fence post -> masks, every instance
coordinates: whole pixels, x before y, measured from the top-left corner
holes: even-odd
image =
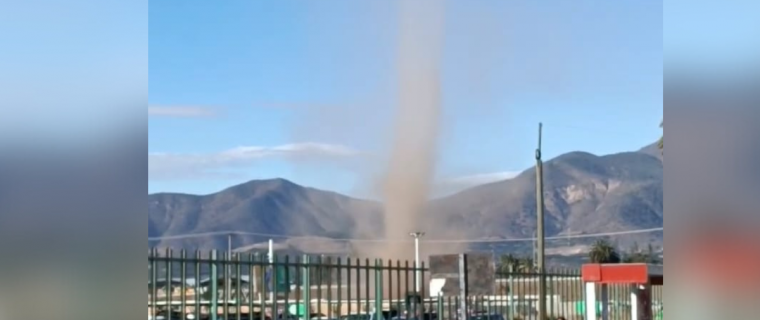
[[[443,303],[443,295],[442,290],[438,292],[437,301],[437,311],[438,319],[443,319],[444,308]]]
[[[172,278],[173,278],[172,271],[173,267],[172,262],[173,256],[173,252],[171,248],[166,248],[166,272],[165,276],[166,280],[166,296],[167,310],[172,310],[172,304],[173,288],[174,290]],[[170,320],[172,319],[171,312],[167,312],[167,319]]]
[[[468,293],[467,287],[468,289],[467,269],[468,271],[467,262],[467,256],[464,254],[459,254],[459,274],[460,290],[459,294],[460,300],[460,318],[458,319],[465,320],[468,318],[467,315],[469,311]]]
[[[513,320],[514,318],[514,312],[513,289],[513,278],[514,266],[510,263],[508,266],[508,281],[507,298],[507,302],[508,320]]]
[[[376,259],[375,262],[375,313],[374,320],[382,320],[383,302],[383,285],[382,287],[383,282],[382,271],[383,273],[382,264],[382,259]]]
[[[302,288],[303,292],[302,294],[304,305],[304,314],[302,319],[310,319],[311,315],[311,302],[310,293],[311,289],[310,276],[310,259],[309,255],[303,255],[303,273],[302,271],[303,278]]]
[[[548,317],[552,317],[556,316],[554,308],[555,302],[554,304],[556,294],[555,294],[554,290],[554,286],[557,280],[556,274],[549,274],[551,275],[547,275],[548,281],[547,291],[548,297],[547,302],[548,300],[549,307],[547,308],[549,312]],[[563,281],[565,280],[561,280],[559,281]]]
[[[211,268],[210,272],[211,300],[211,304],[209,312],[211,320],[217,320],[218,306],[218,286],[217,254],[217,250],[211,250]]]
[[[157,265],[158,251],[153,247],[149,256],[149,266],[151,274],[150,287],[150,291],[151,315],[154,319],[157,314],[157,305],[158,299],[157,295],[158,291],[157,287],[158,275],[158,263]]]
[[[181,267],[180,265],[181,270],[180,272],[181,286],[180,291],[181,289],[181,313],[183,318],[187,317],[187,310],[186,306],[187,296],[187,265],[187,254],[185,249],[180,250]]]
[[[268,290],[269,300],[272,305],[272,319],[276,319],[282,313],[284,318],[285,312],[280,312],[278,289],[278,284],[280,280],[280,276],[277,270],[279,266],[277,263],[278,257],[276,256],[270,256],[268,260],[269,264],[270,276],[271,279],[267,282],[270,286]],[[285,299],[284,307],[287,312],[287,307],[288,299]],[[286,263],[288,260],[287,255],[285,259]],[[287,283],[289,279],[286,278]]]

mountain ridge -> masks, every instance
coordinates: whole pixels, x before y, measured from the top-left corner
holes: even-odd
[[[233,246],[237,247],[267,240],[255,233],[291,237],[309,236],[327,238],[378,238],[383,233],[382,204],[376,201],[351,197],[340,193],[302,186],[282,178],[251,180],[205,196],[166,192],[149,194],[149,237],[233,230],[247,232],[253,235],[236,235]],[[642,229],[662,226],[662,160],[647,146],[638,151],[618,153],[600,156],[580,151],[565,153],[545,162],[546,236]],[[469,239],[496,238],[506,239],[530,237],[535,229],[535,168],[527,168],[514,178],[475,186],[441,198],[431,199],[423,218],[429,226],[442,226],[429,231],[429,239],[451,239],[447,226],[456,226],[459,238]],[[226,237],[205,237],[148,242],[151,247],[171,247],[213,249],[226,249]],[[661,242],[660,234],[631,237],[630,241]],[[318,252],[320,245],[305,243],[302,251]]]

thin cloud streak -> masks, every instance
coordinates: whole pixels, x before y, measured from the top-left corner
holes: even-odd
[[[477,186],[500,181],[508,180],[514,178],[521,173],[518,171],[503,171],[501,172],[497,172],[469,175],[446,179],[440,181],[435,185],[433,197],[441,197],[453,194]]]
[[[149,175],[149,180],[187,180],[233,178],[240,176],[228,170],[242,169],[254,166],[257,162],[265,159],[274,158],[290,161],[318,162],[326,160],[335,161],[364,155],[364,153],[346,146],[333,144],[317,143],[295,143],[276,146],[243,146],[215,153],[198,154],[148,153]]]
[[[209,107],[189,106],[148,106],[148,115],[151,117],[185,118],[197,118],[212,117],[217,115],[217,111]]]
[[[474,186],[494,182],[511,179],[519,175],[520,171],[505,171],[501,172],[497,172],[481,174],[469,175],[456,178],[450,180],[450,184],[451,183]]]

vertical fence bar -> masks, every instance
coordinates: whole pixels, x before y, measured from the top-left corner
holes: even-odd
[[[338,257],[336,263],[337,281],[338,285],[337,300],[337,308],[338,318],[344,316],[343,307],[343,274],[342,270],[344,269],[341,257]]]
[[[573,276],[576,281],[576,285],[573,286],[571,290],[573,292],[573,296],[576,297],[575,302],[576,305],[583,305],[585,300],[584,292],[584,285],[581,277],[573,271],[569,271]],[[577,312],[579,308],[574,307],[577,311],[574,313],[578,316],[582,316],[585,314],[582,312]]]
[[[170,248],[166,250],[166,255],[165,259],[166,263],[166,296],[166,308],[167,312],[166,319],[171,320],[172,318],[172,305],[173,283],[174,283],[172,275],[172,271],[173,267],[172,262],[173,251]]]
[[[348,257],[346,259],[346,274],[347,278],[346,282],[347,286],[346,294],[347,310],[347,315],[352,315],[354,311],[353,307],[354,301],[353,295],[354,295],[353,289],[353,285],[352,276],[353,276],[352,269],[352,258]]]
[[[278,256],[274,255],[273,257],[270,257],[269,270],[269,281],[267,281],[267,285],[270,286],[267,291],[271,292],[272,314],[273,320],[280,316],[284,317],[284,312],[280,312],[279,301],[279,286],[280,276],[277,270],[279,267],[278,260]],[[285,310],[287,310],[287,300],[285,303]],[[286,274],[287,276],[287,269]]]
[[[577,316],[582,316],[583,314],[582,312],[578,312],[576,305],[579,303],[583,304],[583,283],[581,278],[577,276],[573,270],[566,270],[567,274],[572,276],[574,280],[574,285],[568,289],[568,294],[572,295],[573,299],[573,305],[571,311],[567,311],[572,313]]]
[[[263,257],[257,253],[252,258],[254,262],[252,268],[255,281],[254,286],[254,290],[255,292],[251,299],[253,301],[254,297],[258,300],[260,316],[260,320],[266,320],[268,316],[271,320],[276,319],[276,308],[274,308],[274,302],[267,303],[267,295],[269,294],[269,290],[267,290],[266,271],[269,266],[269,263],[265,264]],[[258,270],[258,273],[255,271]]]
[[[572,305],[565,304],[564,316],[569,318],[571,315],[575,315],[575,305],[576,301],[575,288],[582,285],[579,279],[575,277],[575,274],[568,269],[563,269],[562,273],[568,278],[573,280],[568,280],[568,285],[564,288],[563,292],[563,296],[568,298],[565,300],[572,302]]]
[[[376,258],[375,263],[375,280],[374,278],[375,286],[375,297],[374,301],[375,307],[375,316],[374,320],[378,320],[382,319],[383,309],[383,299],[384,301],[383,292],[383,277],[382,260]]]
[[[549,312],[548,317],[552,318],[556,318],[555,309],[555,297],[556,295],[555,290],[556,282],[558,278],[556,274],[552,270],[551,274],[547,275],[548,281],[547,290],[546,294],[548,294],[546,301],[549,305],[548,310]]]
[[[355,306],[356,310],[354,312],[361,315],[361,260],[356,257],[354,266],[355,276],[355,299],[353,307]]]
[[[371,283],[371,278],[369,274],[371,267],[369,262],[369,258],[364,259],[364,268],[362,268],[364,271],[364,302],[361,304],[364,306],[364,310],[367,315],[371,315],[372,311],[369,307],[370,303],[369,302],[370,295],[369,295]]]
[[[235,286],[230,288],[230,291],[234,291],[235,303],[236,312],[237,320],[241,320],[242,314],[242,305],[241,296],[243,292],[242,281],[241,267],[241,262],[240,255],[231,253],[232,258],[233,257],[235,273]],[[253,309],[248,309],[248,319],[251,319]],[[249,277],[249,284],[251,279]]]
[[[514,289],[513,278],[514,267],[510,264],[508,267],[508,285],[507,292],[508,320],[513,320],[514,318],[514,308],[513,293]]]
[[[557,311],[557,316],[567,317],[569,316],[567,308],[567,304],[566,293],[568,287],[574,284],[574,279],[570,277],[563,267],[557,271],[560,275],[561,279],[559,283],[555,288],[556,296],[557,301],[555,302]]]
[[[200,251],[196,250],[195,252],[194,271],[194,301],[195,299],[194,318],[196,319],[200,319],[201,313],[201,306],[200,301],[202,296],[201,295],[200,285],[201,277],[201,261],[202,257]]]
[[[285,255],[283,268],[285,271],[285,281],[289,286],[291,282],[290,255]],[[290,305],[290,290],[287,291],[289,292],[285,292],[284,295],[285,296],[282,314],[285,315],[289,315]],[[273,285],[274,288],[278,287],[278,283],[276,281]],[[274,274],[277,274],[276,270],[274,270]],[[296,293],[298,289],[296,285]],[[284,319],[288,319],[284,316],[283,317]]]
[[[269,258],[265,263],[262,255],[257,255],[253,258],[257,261],[256,265],[259,266],[257,278],[261,281],[257,283],[258,289],[257,295],[262,315],[260,320],[266,320],[269,316],[269,320],[273,320],[277,318],[277,310],[275,301],[269,301],[268,297],[271,293],[267,286],[266,275],[266,271],[271,265]],[[274,274],[270,274],[270,278],[274,278]]]
[[[426,291],[427,286],[427,282],[425,280],[425,270],[426,270],[424,261],[420,261],[418,265],[419,271],[418,270],[419,278],[419,291],[421,291],[416,294],[419,294],[422,300],[421,306],[423,315],[427,313],[431,313],[432,309],[428,303],[426,306],[427,289]]]
[[[381,260],[382,269],[383,275],[383,297],[388,299],[388,316],[386,320],[391,320],[394,316],[393,311],[394,307],[393,302],[393,275],[392,271],[393,267],[391,260]],[[385,294],[386,291],[388,293],[387,298]],[[384,275],[387,273],[387,276]]]
[[[325,273],[327,276],[327,290],[326,294],[327,306],[327,313],[326,315],[328,319],[334,319],[334,314],[332,306],[332,293],[334,286],[333,280],[333,276],[332,257],[327,257],[327,261],[325,263]],[[322,304],[320,298],[320,305]]]
[[[443,299],[443,295],[441,291],[440,290],[436,298],[436,311],[437,319],[443,319],[444,313]]]
[[[560,306],[558,311],[560,316],[568,317],[569,315],[567,308],[568,294],[567,290],[569,286],[571,286],[574,279],[570,278],[568,272],[563,268],[558,271],[563,278],[562,284],[558,290],[558,296],[561,302]]]
[[[311,317],[311,276],[311,272],[310,255],[304,255],[303,260],[304,269],[303,270],[303,282],[304,292],[303,299],[305,319],[310,319]]]
[[[227,251],[222,254],[222,271],[223,301],[223,312],[224,320],[230,320],[229,310],[230,294],[230,286],[231,282],[230,265],[231,258],[229,250]]]
[[[582,280],[583,279],[579,279],[579,285],[574,287],[574,290],[573,290],[578,298],[576,302],[576,305],[581,306],[585,306],[585,285]],[[584,316],[586,312],[575,312],[580,316]],[[576,308],[577,311],[585,310],[586,309],[581,309],[577,307]]]
[[[209,312],[210,312],[210,320],[218,320],[218,282],[217,261],[218,259],[216,250],[212,250],[210,260],[210,275],[209,279],[210,289],[210,294],[211,304]]]
[[[400,314],[404,311],[402,308],[401,300],[403,296],[402,297],[401,280],[401,264],[400,260],[396,260],[396,266],[395,270],[396,276],[396,308]]]
[[[291,257],[290,255],[286,255],[286,262],[284,268],[289,271],[286,274],[286,278],[288,279],[288,283],[292,283],[291,289],[288,293],[284,295],[287,307],[285,309],[289,312],[293,309],[293,305],[297,306],[301,303],[302,294],[301,289],[302,291],[301,266],[301,259],[296,256]]]
[[[409,273],[410,269],[409,262],[407,259],[404,263],[404,289],[407,296],[410,292],[409,287],[410,289],[409,279],[410,281]],[[410,313],[414,311],[409,309],[411,306],[407,300],[405,304],[406,309],[405,311],[407,314],[407,318],[409,318],[413,315]]]
[[[323,274],[324,270],[323,265],[323,256],[321,255],[317,257],[317,263],[311,266],[313,274],[313,283],[317,286],[316,299],[317,303],[316,308],[316,312],[321,318],[322,312],[322,298]]]
[[[157,257],[157,253],[156,249],[152,249],[149,256],[150,280],[149,287],[150,309],[150,314],[152,318],[155,318],[157,314],[157,267],[157,263],[156,259]]]
[[[459,255],[459,268],[460,290],[460,296],[461,304],[460,319],[467,319],[468,310],[468,303],[467,299],[468,293],[466,289],[467,285],[467,261],[465,255]]]
[[[248,308],[249,316],[248,318],[252,320],[255,319],[254,312],[254,302],[257,296],[256,288],[258,280],[259,280],[256,276],[256,269],[255,258],[254,254],[249,252],[247,255],[247,262],[249,266],[248,271],[248,277],[249,281],[248,286],[248,293],[246,301]],[[259,320],[264,320],[264,308],[263,304],[260,304],[259,311]]]
[[[303,274],[303,260],[302,256],[297,258],[294,258],[295,262],[294,266],[295,272],[293,280],[297,283],[296,287],[297,293],[295,298],[294,305],[296,306],[297,316],[303,312],[297,310],[299,306],[300,308],[303,304],[304,293],[303,290],[304,283]],[[293,308],[291,305],[291,309]]]
[[[182,249],[180,252],[180,265],[181,269],[180,271],[181,301],[181,307],[180,305],[181,310],[180,315],[181,313],[181,320],[187,318],[186,302],[187,300],[187,257],[186,250]]]
[[[461,300],[461,297],[458,295],[453,297],[454,301],[454,309],[455,319],[465,320],[461,318],[462,313],[461,310],[462,304],[460,300]]]

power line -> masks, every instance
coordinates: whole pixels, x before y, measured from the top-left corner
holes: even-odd
[[[589,133],[602,133],[632,137],[639,136],[642,134],[639,132],[636,133],[632,132],[626,132],[614,130],[610,130],[606,128],[577,126],[559,123],[544,123],[545,127],[561,129],[568,129],[580,131],[585,131]]]
[[[214,232],[187,234],[159,237],[149,237],[148,241],[174,240],[214,236],[243,235],[265,237],[275,239],[302,239],[315,240],[322,238],[333,241],[359,242],[370,243],[387,243],[400,242],[407,243],[413,240],[373,239],[339,238],[329,238],[314,236],[292,236],[240,231],[218,231]],[[545,237],[546,240],[560,240],[586,238],[649,233],[654,232],[663,231],[663,227],[654,228],[598,233]],[[459,244],[464,243],[496,243],[519,242],[531,242],[537,240],[536,236],[528,238],[496,239],[458,239],[454,240],[440,239],[433,239],[425,240],[425,243]]]

